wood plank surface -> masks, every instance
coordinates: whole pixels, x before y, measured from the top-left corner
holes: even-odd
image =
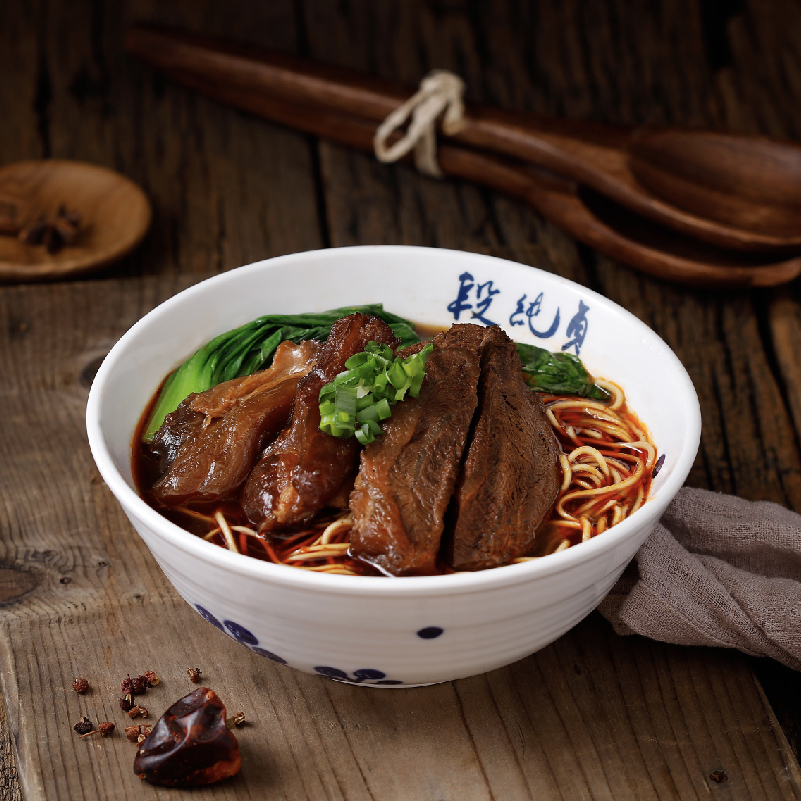
[[[458,182],[438,182],[226,109],[169,82],[124,55],[121,44],[128,23],[143,18],[233,37],[412,83],[433,67],[450,67],[466,77],[470,99],[520,109],[609,122],[700,125],[801,139],[801,9],[789,0],[667,0],[659,4],[604,0],[494,0],[491,4],[413,0],[294,0],[156,3],[151,0],[8,0],[0,27],[0,163],[49,156],[91,161],[119,170],[142,185],[154,203],[154,225],[140,250],[89,280],[41,286],[0,286],[0,661],[5,712],[0,715],[0,799],[175,798],[191,795],[143,785],[132,773],[134,747],[119,733],[128,721],[118,707],[119,682],[126,674],[153,668],[164,680],[145,697],[153,718],[191,688],[185,668],[198,665],[232,712],[244,711],[249,723],[237,732],[244,753],[241,776],[191,797],[347,799],[792,799],[801,798],[801,676],[779,665],[730,652],[670,646],[638,638],[619,638],[596,613],[537,655],[483,676],[418,690],[369,691],[298,673],[251,654],[205,623],[172,591],[101,480],[89,455],[82,418],[89,384],[102,356],[125,330],[154,305],[201,278],[260,258],[329,245],[411,243],[490,253],[541,267],[591,287],[634,312],[671,345],[687,367],[700,394],[704,423],[702,446],[688,483],[801,509],[801,294],[798,282],[778,290],[714,293],[665,284],[598,256],[517,202]],[[109,739],[79,739],[71,728],[81,715],[115,721],[119,731]],[[78,673],[91,680],[92,692],[78,697],[68,686]]]
[[[244,752],[241,777],[202,792],[210,797],[262,798],[269,792],[285,798],[445,799],[534,798],[705,798],[714,785],[709,776],[722,769],[730,798],[801,798],[801,772],[753,677],[746,658],[731,653],[666,646],[639,638],[621,639],[595,616],[540,653],[490,674],[419,690],[379,691],[344,685],[299,673],[252,654],[205,623],[173,592],[96,472],[85,438],[82,409],[97,359],[124,330],[151,307],[195,279],[169,276],[145,279],[118,279],[38,287],[5,288],[0,296],[3,317],[13,323],[3,331],[3,374],[18,376],[3,392],[1,481],[16,492],[5,495],[2,514],[5,605],[0,639],[5,695],[25,799],[164,797],[132,774],[133,746],[122,737],[78,739],[71,727],[82,716],[115,722],[120,730],[130,722],[118,707],[119,682],[127,674],[154,669],[163,680],[142,699],[155,716],[191,687],[185,668],[197,665],[233,712],[244,711],[249,722],[238,734]],[[88,678],[93,688],[83,697],[69,686],[76,675]]]

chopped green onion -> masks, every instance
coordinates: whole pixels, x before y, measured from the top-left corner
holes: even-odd
[[[360,444],[366,445],[374,441],[375,437],[381,433],[380,425],[373,421],[368,421],[355,431],[355,435]]]
[[[335,388],[333,401],[329,398],[319,405],[321,417],[320,429],[334,436],[346,437],[353,435],[356,429],[356,421],[357,393],[355,387],[340,385]]]
[[[367,406],[358,412],[357,411],[356,418],[357,422],[364,423],[371,420],[377,422],[380,418],[378,413],[377,404],[372,404]]]
[[[400,389],[405,386],[407,377],[400,360],[396,360],[389,369],[388,374],[389,381],[396,389]]]
[[[340,386],[336,388],[335,397],[335,405],[338,418],[341,422],[345,423],[355,419],[356,413],[356,388],[347,386]]]
[[[327,433],[341,437],[355,436],[362,445],[370,444],[381,431],[380,421],[388,419],[392,413],[392,405],[404,399],[407,393],[412,397],[417,397],[421,389],[427,360],[433,349],[433,344],[429,343],[418,353],[404,358],[394,355],[390,346],[369,342],[365,351],[349,358],[345,365],[347,369],[321,388],[319,398],[321,419],[320,428]]]
[[[378,416],[380,420],[388,419],[392,413],[390,405],[388,399],[382,398],[379,402],[375,404],[373,408],[377,409]]]

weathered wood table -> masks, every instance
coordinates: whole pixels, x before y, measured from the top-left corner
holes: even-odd
[[[88,387],[102,357],[121,334],[154,305],[207,275],[271,256],[320,247],[375,243],[409,243],[482,251],[541,267],[590,286],[637,314],[674,348],[696,382],[705,421],[701,448],[688,483],[801,509],[801,296],[798,283],[776,290],[718,293],[665,284],[598,256],[514,201],[458,182],[436,182],[214,104],[165,80],[122,53],[123,32],[134,19],[149,19],[246,40],[413,83],[435,65],[463,74],[473,100],[577,118],[709,126],[801,138],[801,7],[789,0],[665,0],[661,4],[602,0],[501,0],[492,3],[299,0],[152,3],[145,0],[6,0],[0,18],[0,163],[52,156],[104,164],[135,179],[151,197],[156,215],[149,237],[134,255],[88,280],[0,287],[0,604],[3,711],[0,721],[0,797],[7,799],[184,798],[191,794],[144,785],[131,771],[135,747],[120,734],[129,720],[118,707],[120,679],[151,669],[163,679],[145,698],[153,719],[191,687],[185,669],[196,666],[233,712],[244,711],[248,722],[239,732],[244,764],[238,778],[190,796],[222,798],[349,799],[792,799],[801,798],[801,676],[774,663],[728,651],[684,648],[616,635],[596,613],[550,647],[509,667],[481,676],[419,690],[368,690],[300,674],[248,652],[206,624],[174,593],[103,483],[88,452],[83,419]],[[83,715],[118,724],[113,737],[79,739],[71,727]],[[69,687],[76,675],[88,678],[93,688],[81,697]]]

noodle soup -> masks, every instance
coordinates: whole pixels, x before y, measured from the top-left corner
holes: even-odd
[[[231,660],[240,648],[304,672],[373,687],[408,687],[467,677],[507,665],[551,643],[588,614],[608,592],[685,481],[697,452],[701,423],[698,400],[685,369],[663,340],[629,312],[593,291],[541,269],[483,255],[440,249],[390,246],[328,249],[279,257],[220,274],[169,299],[133,326],[114,346],[96,375],[87,404],[87,435],[99,472],[173,587],[208,623],[209,638],[229,634],[235,642]],[[599,535],[547,556],[497,568],[390,580],[383,576],[349,576],[287,567],[233,552],[190,532],[153,510],[136,490],[131,471],[132,444],[142,412],[161,381],[184,358],[210,340],[265,313],[296,313],[351,303],[383,301],[396,312],[435,326],[449,325],[454,319],[452,309],[468,274],[475,285],[467,302],[483,287],[480,303],[492,292],[487,318],[504,326],[515,340],[576,353],[595,374],[609,378],[625,390],[627,403],[645,424],[663,462],[641,507]],[[261,547],[253,537],[233,529],[237,521],[226,505],[222,511],[237,547]],[[582,500],[564,504],[573,517]],[[573,324],[581,311],[586,325]],[[559,309],[561,322],[551,334]],[[532,307],[542,298],[540,314]],[[516,314],[524,298],[524,315]]]
[[[628,407],[623,390],[614,383],[600,379],[595,382],[609,397],[604,401],[572,395],[541,393],[545,414],[559,444],[560,485],[557,497],[538,526],[532,547],[505,563],[529,561],[573,547],[600,535],[635,512],[648,498],[652,478],[658,469],[656,449],[642,423]],[[354,522],[351,510],[324,507],[311,519],[267,533],[252,523],[237,496],[214,501],[192,500],[178,504],[162,504],[152,491],[157,475],[155,463],[143,436],[157,399],[153,399],[140,423],[134,457],[134,473],[141,496],[161,514],[197,536],[229,551],[269,562],[332,575],[380,575],[382,571],[353,553],[351,538]],[[442,574],[456,572],[442,557],[437,558],[436,571]],[[426,340],[438,332],[430,327],[417,332]]]

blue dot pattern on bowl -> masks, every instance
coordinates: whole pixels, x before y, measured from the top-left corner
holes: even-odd
[[[195,608],[203,618],[221,631],[225,631],[224,627],[217,618],[201,605],[195,603]]]
[[[313,669],[320,675],[343,682],[354,683],[367,683],[375,685],[403,685],[403,681],[392,679],[387,679],[384,672],[371,668],[363,668],[355,670],[352,677],[341,669],[329,666],[318,666]],[[428,626],[416,631],[417,636],[426,641],[440,637],[444,632],[443,628],[436,626]]]
[[[368,683],[372,685],[401,685],[405,683],[399,680],[387,679],[385,672],[371,668],[363,668],[355,670],[352,676],[340,669],[334,667],[324,666],[320,666],[313,668],[317,673],[328,678],[353,684]]]
[[[259,646],[259,641],[257,637],[245,627],[230,620],[225,620],[223,624],[210,612],[204,607],[195,603],[195,607],[204,619],[254,652],[271,660],[279,664],[287,665],[287,663],[285,659],[271,651]]]
[[[274,653],[266,649],[259,647],[252,647],[251,650],[256,653],[269,659],[279,664],[287,665],[286,660]]]
[[[233,638],[242,643],[249,646],[254,646],[258,645],[258,639],[247,629],[239,624],[229,620],[225,620],[224,625]]]
[[[324,666],[314,667],[314,670],[321,675],[330,678],[345,681],[350,681],[349,677],[347,673],[337,668]]]
[[[361,680],[381,680],[386,678],[386,674],[384,672],[374,669],[366,668],[354,671],[354,676],[359,678]]]
[[[219,619],[203,606],[195,604],[195,608],[204,619],[254,652],[277,663],[286,665],[288,661],[273,652],[259,646],[259,640],[252,632],[240,624],[227,619],[221,623]],[[338,668],[327,666],[318,666],[313,669],[320,675],[336,680],[356,684],[366,684],[387,686],[405,684],[400,680],[387,678],[384,672],[374,668],[361,668],[354,671],[352,676],[345,671]],[[415,632],[422,639],[428,640],[437,638],[444,633],[444,629],[436,626],[427,626]]]

